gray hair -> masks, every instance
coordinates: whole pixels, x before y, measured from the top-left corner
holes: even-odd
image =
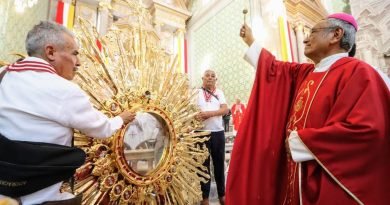
[[[206,69],[203,73],[203,75],[204,77],[206,73],[208,72],[212,72],[216,75],[214,76],[217,76],[215,71],[210,69]]]
[[[340,47],[344,49],[348,52],[350,51],[355,43],[356,29],[350,24],[344,21],[338,19],[332,18],[328,18],[327,21],[330,25],[332,27],[338,27],[343,29],[344,31],[344,35],[341,40],[340,43]]]
[[[74,37],[73,33],[72,33],[65,27],[56,23],[48,21],[42,21],[36,25],[28,32],[25,43],[27,52],[29,56],[43,56],[44,52],[44,48],[46,44],[51,44],[59,46],[63,49],[65,40],[63,34],[67,34]]]

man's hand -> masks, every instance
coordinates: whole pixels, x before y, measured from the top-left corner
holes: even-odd
[[[241,27],[240,32],[240,36],[248,46],[251,46],[252,44],[255,40],[253,36],[251,28],[246,24],[245,24]]]
[[[125,111],[120,114],[119,115],[122,119],[124,123],[124,124],[128,124],[128,123],[133,121],[135,118],[136,114],[133,112],[129,111]]]
[[[208,118],[215,116],[212,114],[215,112],[211,111],[203,111],[205,112],[201,112],[195,117],[199,120],[203,120],[202,121],[209,119]]]

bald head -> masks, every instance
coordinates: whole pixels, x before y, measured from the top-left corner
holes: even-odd
[[[203,88],[204,87],[210,90],[216,89],[215,88],[216,86],[217,76],[215,72],[215,71],[208,69],[206,69],[202,77],[203,84]]]
[[[214,74],[216,77],[216,74],[214,70],[208,69],[203,72],[203,77],[208,74]]]

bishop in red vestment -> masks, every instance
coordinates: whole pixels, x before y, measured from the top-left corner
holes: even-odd
[[[233,105],[231,109],[232,113],[233,120],[234,130],[238,131],[238,129],[242,121],[244,113],[245,113],[245,105],[241,103],[240,99],[236,99],[236,103]]]
[[[357,24],[352,16],[345,14],[334,14],[321,21],[312,28],[311,33],[305,40],[305,53],[315,64],[302,64],[281,62],[265,49],[259,49],[256,78],[248,105],[248,111],[244,118],[233,148],[226,188],[226,202],[230,205],[293,205],[302,204],[306,205],[351,204],[384,205],[390,203],[390,112],[390,94],[383,80],[371,66],[357,59],[348,57],[347,53],[354,43]],[[254,41],[250,28],[245,25],[241,28],[240,35],[248,45],[253,46]]]

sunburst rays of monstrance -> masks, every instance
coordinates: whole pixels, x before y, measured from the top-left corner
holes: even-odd
[[[124,140],[128,126],[125,126],[111,137],[106,139],[99,139],[91,138],[76,131],[74,137],[74,145],[83,149],[87,154],[86,163],[76,171],[74,189],[76,193],[83,193],[83,204],[194,204],[201,200],[200,180],[204,182],[209,179],[206,168],[202,165],[208,155],[207,148],[198,144],[207,140],[204,133],[192,132],[203,125],[194,117],[199,111],[194,102],[196,91],[190,88],[187,76],[177,72],[177,59],[172,60],[158,45],[158,39],[154,38],[153,31],[146,29],[142,22],[149,20],[148,11],[130,1],[126,1],[138,17],[138,24],[109,31],[105,36],[99,37],[94,27],[86,21],[79,18],[78,25],[74,30],[80,45],[80,58],[82,65],[77,74],[75,81],[89,95],[94,106],[110,118],[126,110],[141,112],[152,114],[162,120],[169,140],[164,149],[159,161],[152,171],[145,174],[138,173],[129,165],[129,161],[124,153]],[[101,46],[97,46],[97,40]]]

